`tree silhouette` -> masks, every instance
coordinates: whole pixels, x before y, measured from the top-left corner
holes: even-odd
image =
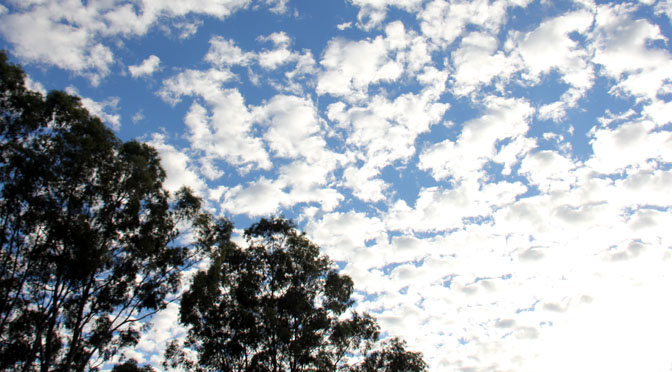
[[[148,365],[142,367],[138,366],[136,361],[132,359],[121,364],[116,364],[113,368],[111,372],[157,372]]]
[[[244,231],[248,246],[244,249],[231,242],[232,223],[201,210],[201,200],[184,188],[173,197],[161,186],[165,177],[157,151],[143,143],[122,141],[80,105],[79,99],[56,90],[45,96],[26,89],[24,72],[0,54],[0,371],[48,372],[93,371],[125,347],[136,345],[144,322],[166,305],[169,296],[179,289],[182,270],[204,257],[210,258],[210,268],[198,272],[181,299],[180,321],[190,328],[185,343],[172,342],[166,350],[166,365],[195,371],[296,372],[302,371],[413,372],[426,370],[421,354],[406,351],[404,342],[395,339],[379,344],[379,327],[373,317],[352,311],[352,278],[341,274],[327,257],[320,255],[319,248],[296,229],[293,223],[282,218],[263,219]],[[130,361],[115,365],[113,371],[152,371],[151,367]],[[187,246],[176,244],[181,234],[178,224],[191,229],[195,242]]]
[[[189,249],[174,244],[178,235],[177,222],[198,214],[201,203],[186,190],[180,192],[175,203],[161,185],[165,177],[155,149],[137,142],[122,142],[95,117],[82,107],[78,98],[56,91],[44,96],[26,89],[22,68],[8,63],[6,54],[0,53],[0,262],[0,371],[78,371],[91,370],[115,354],[120,348],[136,344],[142,320],[164,307],[167,296],[178,288],[181,271],[188,258]]]
[[[328,258],[319,254],[319,248],[304,235],[299,233],[290,221],[279,218],[261,220],[245,230],[246,248],[241,248],[228,241],[230,229],[219,240],[229,242],[219,245],[208,269],[197,273],[190,288],[181,299],[180,321],[190,328],[185,343],[172,342],[166,351],[167,367],[180,367],[191,371],[281,372],[316,371],[394,371],[405,372],[424,371],[426,367],[420,354],[406,351],[403,343],[397,340],[378,349],[379,327],[370,315],[348,311],[353,304],[351,298],[353,283],[350,277],[340,274]],[[198,355],[197,360],[188,358],[191,350]],[[356,363],[358,355],[363,361]]]

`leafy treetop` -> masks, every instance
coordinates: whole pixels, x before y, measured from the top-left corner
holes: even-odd
[[[383,344],[378,344],[379,328],[372,316],[351,311],[353,283],[350,277],[340,274],[328,258],[320,254],[319,247],[297,231],[293,223],[282,218],[262,219],[244,231],[247,248],[241,248],[229,241],[219,246],[208,269],[197,273],[190,288],[181,299],[180,321],[190,328],[185,343],[173,342],[166,351],[166,367],[180,367],[192,371],[281,372],[318,371],[322,372],[337,371],[366,372],[374,371],[407,372],[425,371],[426,366],[420,354],[406,351],[404,342],[395,339]],[[197,360],[189,359],[190,349],[198,356]]]
[[[176,244],[178,223],[195,217],[201,205],[186,189],[177,194],[177,203],[161,185],[165,177],[157,152],[148,145],[133,141],[123,142],[82,106],[78,98],[59,91],[50,92],[46,97],[26,89],[22,68],[8,63],[5,53],[0,53],[0,371],[74,371],[95,370],[96,366],[112,357],[121,348],[137,343],[142,320],[164,307],[168,296],[177,290],[184,265],[189,263],[190,249]]]

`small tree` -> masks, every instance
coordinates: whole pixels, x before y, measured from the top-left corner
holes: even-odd
[[[426,370],[420,354],[406,352],[403,343],[396,341],[381,351],[373,351],[379,335],[379,328],[372,316],[347,311],[353,304],[351,298],[353,283],[350,277],[340,274],[328,258],[319,254],[319,248],[302,234],[298,233],[292,223],[284,219],[261,219],[244,232],[249,247],[243,249],[230,242],[220,245],[208,270],[197,272],[190,288],[181,298],[180,321],[190,328],[184,345],[174,341],[166,351],[167,367],[181,367],[191,371],[282,372],[316,371],[389,371],[410,372]],[[366,357],[361,364],[350,363],[355,355]],[[188,358],[191,351],[198,356],[197,360]]]
[[[384,343],[381,349],[372,352],[359,364],[351,368],[351,372],[377,372],[381,371],[390,372],[418,372],[426,370],[426,365],[421,354],[416,352],[412,352],[406,351],[404,342],[396,338]]]
[[[170,195],[161,185],[165,177],[156,150],[142,143],[121,141],[95,117],[91,116],[81,105],[79,99],[61,92],[51,92],[46,98],[25,88],[23,71],[17,66],[9,64],[5,53],[0,53],[0,229],[0,371],[74,371],[95,370],[95,364],[109,359],[119,348],[135,344],[144,318],[164,307],[167,296],[178,288],[181,271],[188,257],[189,249],[174,244],[179,232],[176,227],[179,220],[197,215],[200,202],[186,191],[180,193],[178,202],[171,205]]]
[[[137,361],[132,359],[120,364],[116,364],[113,368],[111,372],[156,372],[151,366],[147,365],[141,367],[137,365]]]

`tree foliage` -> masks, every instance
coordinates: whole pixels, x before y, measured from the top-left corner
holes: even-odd
[[[141,320],[164,306],[167,296],[178,288],[181,270],[187,259],[189,249],[174,244],[179,233],[176,227],[179,220],[196,215],[200,204],[185,190],[180,193],[181,199],[175,203],[162,185],[165,176],[156,150],[142,143],[121,141],[95,117],[82,107],[78,98],[56,91],[44,96],[26,89],[23,70],[9,63],[4,52],[0,54],[0,371],[81,371],[95,369],[96,364],[108,359],[123,347],[136,344],[139,335]]]
[[[379,328],[374,318],[351,310],[353,283],[350,277],[341,274],[328,258],[321,255],[318,247],[297,230],[292,222],[281,218],[263,219],[244,231],[247,247],[242,248],[231,241],[232,223],[201,210],[201,200],[184,188],[173,197],[161,186],[165,177],[157,152],[147,144],[120,141],[99,119],[90,115],[77,98],[56,90],[45,97],[26,88],[24,72],[0,54],[0,371],[46,372],[93,371],[124,348],[136,344],[146,320],[165,306],[171,294],[179,289],[182,270],[200,258],[209,257],[210,268],[198,272],[181,299],[180,320],[189,330],[185,343],[174,342],[166,349],[167,365],[195,371],[280,372],[321,371],[369,372],[374,371],[417,372],[426,370],[421,354],[406,351],[404,343],[396,339],[379,344]],[[113,372],[149,372],[154,369],[131,360],[114,366]],[[177,245],[180,224],[192,229],[194,242],[186,246]]]
[[[248,244],[246,248],[239,247],[228,240],[230,230],[226,231],[208,269],[197,273],[190,288],[181,299],[180,321],[189,327],[188,336],[184,344],[173,342],[166,351],[167,366],[183,368],[194,371],[279,372],[318,371],[349,371],[358,372],[381,371],[413,372],[426,370],[420,354],[405,351],[405,343],[395,340],[389,344],[378,345],[379,328],[372,316],[351,311],[353,283],[350,277],[341,274],[327,257],[320,255],[319,248],[304,235],[299,233],[290,221],[279,218],[261,220],[245,230],[244,236]],[[198,359],[190,359],[190,351],[196,352]],[[357,362],[357,355],[364,361]]]
[[[156,372],[151,366],[147,365],[140,367],[135,360],[131,359],[121,364],[118,364],[114,366],[111,372]]]

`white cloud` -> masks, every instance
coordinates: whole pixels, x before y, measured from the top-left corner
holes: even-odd
[[[378,36],[373,39],[367,39],[356,41],[347,40],[342,38],[334,38],[330,40],[320,62],[322,70],[318,75],[316,91],[320,94],[327,94],[354,102],[365,98],[370,89],[378,85],[395,82],[408,76],[413,77],[424,69],[430,67],[432,63],[432,57],[426,39],[419,35],[411,29],[407,29],[401,21],[393,21],[384,26],[384,36]]]
[[[264,169],[270,162],[269,154],[281,158],[298,159],[292,163],[279,168],[277,180],[261,177],[244,187],[240,185],[224,191],[222,208],[233,213],[253,216],[268,215],[282,208],[290,207],[298,203],[318,203],[322,209],[329,211],[336,207],[343,198],[339,192],[328,186],[330,173],[343,160],[342,156],[327,150],[325,141],[319,134],[321,130],[316,109],[310,100],[294,96],[279,95],[258,107],[246,107],[238,91],[224,88],[206,87],[207,82],[199,83],[199,78],[205,78],[209,74],[190,71],[186,76],[174,78],[185,81],[165,84],[163,94],[170,96],[176,92],[193,93],[192,87],[199,87],[196,93],[206,100],[208,108],[194,101],[185,118],[191,149],[201,152],[199,173],[212,181],[224,175],[214,162],[220,158],[236,166],[241,174],[256,167]],[[258,125],[264,134],[260,137],[252,136],[252,125]],[[178,87],[172,91],[166,87]],[[269,153],[264,149],[268,146]]]
[[[385,228],[383,223],[378,217],[369,217],[359,212],[334,212],[325,215],[319,220],[310,222],[306,227],[307,232],[315,242],[321,246],[332,260],[337,261],[359,262],[376,265],[375,251],[367,249],[366,242],[374,240],[386,240]]]
[[[672,122],[672,102],[666,102],[662,100],[653,100],[650,104],[646,105],[642,110],[646,117],[653,121],[657,126],[662,126],[671,122]]]
[[[659,14],[665,14],[669,20],[672,20],[672,1],[668,0],[661,0],[656,4],[655,9],[656,13]]]
[[[519,136],[507,144],[501,147],[497,154],[493,157],[493,161],[503,165],[502,175],[506,176],[511,175],[513,167],[519,162],[522,157],[537,146],[536,140],[526,137]]]
[[[37,92],[45,96],[46,96],[48,92],[47,91],[41,83],[30,78],[27,74],[24,80],[25,87],[29,90]]]
[[[204,60],[216,66],[246,65],[250,61],[251,57],[250,53],[243,52],[235,43],[233,40],[227,40],[220,36],[215,36],[210,39],[210,48]]]
[[[346,97],[350,99],[362,99],[366,97],[367,88],[370,84],[385,81],[393,81],[399,77],[403,70],[402,66],[388,57],[384,39],[380,36],[371,41],[362,40],[357,42],[340,39],[334,39],[330,41],[320,63],[325,70],[319,75],[316,91],[320,94],[330,94],[334,96]]]
[[[223,209],[236,214],[246,214],[253,217],[260,216],[268,216],[276,212],[282,206],[288,204],[288,195],[270,180],[263,178],[258,180],[251,182],[244,187],[240,185],[234,187],[228,190],[224,193],[224,201],[221,205]]]
[[[480,178],[480,171],[484,165],[495,157],[497,153],[496,144],[500,141],[507,139],[515,140],[518,136],[522,136],[529,130],[529,122],[534,111],[530,104],[524,100],[506,99],[498,97],[488,97],[484,103],[486,109],[484,115],[479,118],[468,121],[463,126],[462,132],[456,141],[447,140],[431,146],[421,152],[418,167],[421,169],[430,171],[434,178],[438,180],[451,177],[458,181],[467,178]]]
[[[352,22],[345,22],[337,25],[337,29],[341,30],[342,31],[348,29],[352,27]]]
[[[289,50],[291,40],[287,34],[283,32],[278,32],[265,36],[259,37],[258,40],[272,43],[276,47],[270,50],[266,49],[259,52],[257,57],[260,65],[263,68],[272,70],[277,68],[282,65],[292,62],[298,59],[299,55]]]
[[[121,127],[121,116],[115,112],[119,110],[119,97],[111,97],[101,102],[85,97],[81,97],[77,89],[73,86],[69,86],[64,90],[69,94],[80,97],[82,105],[89,111],[91,115],[98,117],[105,123],[109,125],[113,130],[118,131]]]
[[[156,356],[162,355],[168,342],[175,340],[186,335],[186,329],[178,324],[179,313],[179,305],[176,303],[169,303],[164,310],[160,311],[151,321],[148,331],[143,333],[139,341],[134,350],[128,350],[124,351],[125,357],[134,358],[141,365],[149,363],[155,367],[159,368],[161,364],[161,360]],[[148,361],[143,357],[148,354],[153,355]]]
[[[149,76],[153,74],[158,68],[160,63],[160,58],[154,55],[152,55],[147,58],[139,65],[132,65],[128,67],[130,73],[132,77],[136,78],[144,76]]]
[[[494,209],[514,201],[517,196],[528,190],[522,183],[510,183],[506,182],[492,183],[482,186],[475,182],[464,182],[451,189],[444,189],[436,187],[424,188],[420,191],[413,208],[409,207],[404,201],[399,200],[390,208],[386,220],[389,228],[393,230],[426,232],[427,231],[447,231],[461,227],[468,222],[464,220],[470,218],[489,217]]]
[[[358,157],[366,161],[368,168],[382,168],[396,160],[405,159],[413,155],[415,151],[413,144],[417,134],[427,130],[432,122],[419,124],[425,124],[424,128],[409,128],[395,120],[393,112],[387,111],[401,108],[381,97],[376,95],[367,107],[355,107],[345,110],[346,106],[340,103],[330,105],[327,117],[346,130],[347,134],[346,142]]]
[[[593,155],[585,164],[600,173],[609,174],[622,171],[629,167],[639,168],[644,167],[649,160],[657,160],[668,163],[672,158],[672,134],[668,131],[653,131],[656,125],[648,121],[636,121],[625,123],[613,129],[607,128],[594,129],[591,141],[593,149]]]
[[[173,24],[174,29],[179,33],[178,36],[181,39],[186,39],[190,38],[196,34],[199,28],[203,23],[203,21],[197,20],[195,21],[175,21]]]
[[[187,154],[166,143],[167,139],[164,134],[155,133],[148,143],[157,150],[161,159],[161,164],[166,173],[167,177],[163,184],[166,189],[172,192],[179,190],[183,186],[187,186],[199,194],[203,193],[206,188],[206,185],[198,174],[193,168],[192,164],[193,162]]]
[[[418,135],[429,131],[431,126],[439,123],[449,106],[448,104],[434,101],[438,98],[435,87],[430,85],[419,94],[405,94],[391,100],[381,96],[374,96],[362,107],[357,106],[348,108],[342,101],[328,106],[327,117],[346,132],[345,143],[351,159],[363,161],[363,165],[351,164],[344,171],[344,185],[353,190],[355,196],[365,201],[379,201],[385,198],[384,193],[388,186],[379,176],[380,170],[398,161],[405,162],[416,153],[415,142]],[[441,79],[433,81],[441,83]]]
[[[260,139],[252,135],[252,116],[240,92],[235,89],[225,88],[221,85],[234,77],[230,72],[213,69],[205,71],[187,70],[164,81],[162,89],[158,93],[165,101],[175,104],[185,96],[190,96],[203,99],[207,105],[207,108],[197,102],[193,103],[185,118],[185,123],[189,131],[189,138],[193,149],[203,151],[206,159],[223,159],[233,165],[238,166],[239,172],[244,173],[254,168],[269,169],[272,165]]]
[[[591,40],[594,51],[593,61],[602,66],[602,74],[618,79],[619,83],[611,91],[620,92],[642,98],[653,99],[663,91],[669,91],[669,71],[672,66],[672,57],[667,50],[648,46],[652,41],[665,39],[660,30],[659,26],[655,25],[644,19],[633,19],[633,13],[637,9],[629,4],[612,5],[601,5],[598,9],[595,21],[595,30]]]
[[[97,42],[87,30],[54,21],[65,9],[58,9],[56,14],[51,13],[54,7],[36,6],[31,12],[6,14],[0,23],[0,32],[14,47],[12,52],[25,62],[40,62],[54,65],[61,68],[73,71],[89,78],[94,85],[98,84],[101,78],[105,77],[109,72],[109,67],[113,62],[113,54],[107,46]]]
[[[245,214],[252,217],[267,216],[277,213],[281,209],[291,208],[298,204],[305,203],[313,205],[312,207],[319,211],[329,212],[336,208],[344,198],[337,189],[328,186],[326,180],[329,172],[316,164],[311,164],[300,161],[296,161],[286,166],[280,167],[276,181],[262,177],[245,185],[240,185],[230,188],[223,187],[214,195],[214,200],[223,200],[220,207],[232,214]]]
[[[390,187],[387,183],[378,177],[379,175],[379,170],[375,167],[365,165],[361,167],[353,166],[345,168],[343,175],[343,182],[345,186],[353,190],[354,196],[363,201],[368,202],[375,202],[383,200],[386,198],[384,193]]]
[[[281,14],[286,13],[288,10],[287,4],[290,0],[265,0],[266,4],[270,6],[270,11],[274,13]]]
[[[191,2],[167,2],[159,0],[145,0],[143,10],[139,19],[143,21],[147,28],[157,21],[160,16],[179,17],[185,16],[191,13],[200,14],[216,17],[221,19],[229,16],[233,13],[248,6],[252,2],[249,0],[202,0]]]
[[[278,95],[261,106],[255,108],[253,112],[254,120],[266,128],[263,137],[271,152],[276,157],[282,158],[297,159],[291,163],[280,168],[277,186],[291,188],[287,206],[302,202],[319,202],[325,210],[332,210],[343,197],[334,189],[321,187],[328,184],[330,175],[339,165],[345,161],[343,155],[335,153],[328,149],[326,141],[322,136],[322,129],[316,108],[313,102],[308,99],[294,96]]]
[[[290,201],[287,206],[291,206],[301,203],[318,203],[323,211],[329,212],[337,208],[344,197],[336,188],[330,186],[330,181],[333,164],[328,163],[334,160],[327,158],[326,165],[321,162],[315,163],[310,163],[303,161],[295,161],[285,166],[280,167],[277,182],[281,187],[290,187],[289,196]]]
[[[276,157],[295,158],[300,156],[311,161],[316,161],[327,156],[326,143],[320,134],[321,129],[316,108],[310,100],[295,96],[277,95],[262,106],[256,108],[253,114],[255,121],[263,124],[268,127],[264,135],[264,138]]]
[[[124,1],[83,3],[75,1],[60,0],[49,2],[18,3],[13,13],[1,14],[0,32],[13,47],[12,52],[25,62],[43,63],[69,70],[86,77],[95,85],[108,75],[115,59],[110,45],[104,44],[106,38],[118,36],[125,38],[132,36],[142,36],[161,19],[183,17],[192,13],[224,18],[249,4],[251,0],[205,0],[185,2],[167,2],[160,0],[144,0],[140,6]],[[182,31],[183,37],[194,33],[197,23],[193,23]]]
[[[511,74],[517,70],[517,63],[516,59],[508,58],[502,51],[497,52],[498,46],[498,42],[496,38],[488,34],[475,32],[464,37],[461,42],[460,47],[451,54],[452,62],[455,67],[453,93],[458,96],[471,94],[482,85],[488,85],[496,78],[507,80]]]
[[[219,69],[226,68],[237,65],[248,67],[248,77],[253,85],[259,85],[259,78],[264,77],[266,83],[279,92],[288,92],[296,94],[303,94],[305,80],[309,79],[316,73],[315,61],[310,50],[305,49],[300,52],[290,49],[292,42],[291,38],[284,32],[277,32],[269,35],[257,37],[257,41],[264,43],[272,43],[274,48],[270,49],[265,48],[260,51],[244,51],[236,45],[234,41],[225,39],[219,35],[210,39],[211,46],[204,59]],[[294,68],[284,73],[284,79],[278,79],[277,75],[272,77],[268,76],[281,66],[286,68],[294,64]],[[254,71],[257,65],[263,69],[259,72]]]
[[[211,69],[206,71],[190,70],[186,70],[168,79],[164,80],[162,87],[158,94],[163,100],[174,105],[182,100],[182,96],[200,96],[207,101],[213,101],[220,97],[222,84],[235,78],[231,72],[224,70]]]
[[[542,344],[540,359],[536,361],[538,366],[550,371],[563,371],[570,370],[587,371],[606,368],[611,371],[630,371],[634,369],[644,369],[652,371],[664,371],[669,369],[669,360],[661,356],[665,354],[662,348],[671,341],[669,334],[672,325],[664,314],[672,307],[670,301],[663,295],[664,291],[661,287],[669,282],[669,277],[661,277],[656,286],[635,286],[626,282],[618,289],[613,285],[609,285],[605,296],[572,312],[571,316],[563,317],[557,321],[556,325],[540,343]],[[549,350],[563,350],[573,358],[562,358]],[[641,342],[647,339],[651,342]]]
[[[145,119],[145,118],[144,114],[142,110],[140,110],[134,114],[131,119],[133,123],[137,123]]]
[[[294,94],[305,94],[305,83],[312,85],[317,71],[315,59],[309,50],[303,50],[301,54],[294,52],[291,61],[296,61],[296,65],[294,69],[284,73],[285,81],[279,84],[274,84],[274,87],[279,91],[283,91],[290,92]]]
[[[562,76],[563,81],[571,86],[585,90],[592,86],[593,76],[592,66],[587,62],[591,54],[581,44],[570,37],[571,33],[585,34],[593,22],[594,18],[592,13],[582,10],[544,21],[539,27],[528,33],[514,31],[510,34],[507,43],[507,48],[520,56],[525,65],[526,71],[524,78],[534,81],[538,81],[542,75],[547,74],[554,70],[558,71]]]
[[[410,13],[419,10],[423,0],[348,0],[360,8],[358,15],[359,24],[361,28],[368,29],[380,25],[386,17],[387,9],[391,7],[395,7]]]
[[[491,1],[485,0],[468,1],[464,0],[453,1],[449,2],[445,0],[433,0],[427,4],[418,17],[423,34],[428,38],[438,47],[444,49],[453,43],[465,30],[468,24],[477,25],[489,33],[496,34],[504,22],[507,8],[511,6],[526,6],[531,0],[511,2],[504,0]]]
[[[573,160],[566,158],[554,151],[548,150],[543,150],[534,153],[528,154],[521,163],[519,173],[525,175],[531,184],[538,185],[545,193],[559,189],[568,189],[576,182],[570,171],[575,167]]]
[[[580,334],[586,334],[596,343],[604,337],[603,329],[569,326],[586,311],[593,311],[595,302],[619,300],[619,289],[635,283],[616,269],[609,270],[607,261],[603,261],[594,254],[608,250],[609,245],[623,239],[628,233],[616,233],[620,227],[619,209],[597,204],[573,208],[552,197],[528,198],[504,206],[501,211],[519,209],[518,217],[508,225],[497,216],[492,224],[474,225],[447,234],[436,243],[438,238],[424,239],[413,248],[430,255],[445,255],[443,260],[425,259],[418,264],[404,264],[394,269],[389,275],[376,277],[374,270],[359,269],[368,291],[388,291],[367,306],[371,309],[386,308],[381,314],[397,314],[392,318],[403,319],[410,315],[412,326],[394,321],[385,323],[385,328],[410,340],[418,339],[430,353],[434,368],[461,366],[478,370],[484,365],[504,370],[530,371],[553,368],[555,361],[549,351],[558,349],[545,343],[558,341],[556,332],[569,332],[563,342],[569,342]],[[448,221],[461,210],[455,208],[460,192],[442,199],[454,205],[437,204],[435,210],[445,210],[443,220]],[[610,308],[615,317],[633,325],[637,318],[620,308]],[[528,253],[525,260],[517,260],[514,247],[536,247],[536,256]],[[661,250],[650,246],[638,249],[639,255],[634,259],[649,262],[645,252],[653,253],[652,261]],[[646,213],[635,218],[639,226],[655,226],[649,218],[661,218],[658,214]],[[650,290],[655,282],[639,276],[641,288]],[[623,362],[630,366],[636,360],[635,353],[621,356]],[[654,273],[661,273],[668,264],[654,263]],[[420,225],[428,217],[419,212],[413,220]],[[644,302],[657,298],[654,291],[642,296]],[[554,215],[551,221],[553,228],[543,228],[549,214]],[[586,355],[589,361],[599,366],[599,357]],[[634,329],[625,327],[624,333],[639,335]],[[442,285],[449,276],[452,283],[449,289]],[[600,225],[610,230],[595,232]],[[368,249],[379,255],[376,245]],[[405,295],[395,295],[396,291],[402,289]],[[463,336],[464,346],[456,341]],[[437,201],[424,204],[434,206]],[[380,262],[367,265],[377,267]],[[520,311],[531,306],[531,311]],[[608,233],[612,239],[603,239]],[[532,233],[535,240],[527,238]],[[515,238],[519,231],[521,239]],[[599,195],[609,197],[598,191]]]
[[[514,60],[519,61],[522,74],[523,84],[540,84],[543,78],[553,72],[559,72],[561,81],[570,87],[555,101],[539,108],[539,116],[541,120],[551,119],[555,121],[560,121],[565,117],[567,109],[575,107],[578,101],[593,84],[594,80],[594,69],[590,59],[593,53],[575,39],[577,35],[586,36],[594,21],[594,15],[586,10],[578,10],[544,21],[534,30],[526,33],[515,31],[510,32],[505,48],[511,55]]]

